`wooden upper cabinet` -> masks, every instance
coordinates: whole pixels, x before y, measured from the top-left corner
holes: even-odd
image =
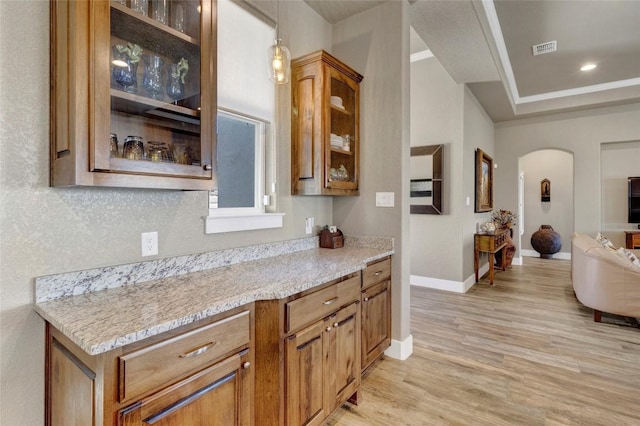
[[[359,124],[359,84],[364,77],[323,50],[292,61],[292,195],[359,195],[359,155],[360,147]]]
[[[215,182],[216,86],[216,0],[169,0],[166,19],[153,13],[151,0],[146,14],[138,12],[117,1],[75,1],[53,0],[51,8],[51,186],[74,185],[205,190],[212,189]]]

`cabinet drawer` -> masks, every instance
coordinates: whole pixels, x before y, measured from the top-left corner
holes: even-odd
[[[363,289],[371,285],[390,277],[391,271],[391,260],[388,258],[381,261],[368,265],[363,271]]]
[[[360,285],[360,275],[356,276],[293,301],[286,303],[285,307],[286,317],[286,332],[298,329],[316,320],[324,317],[335,311],[340,307],[359,299]]]
[[[247,345],[250,340],[250,311],[245,311],[240,313],[148,347],[119,357],[119,400],[124,401],[139,395],[187,374],[205,367],[217,358],[229,352]]]

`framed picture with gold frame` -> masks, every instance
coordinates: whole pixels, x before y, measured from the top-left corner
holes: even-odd
[[[479,148],[476,151],[475,174],[475,212],[487,212],[493,210],[493,203],[494,199],[493,194],[493,159]]]

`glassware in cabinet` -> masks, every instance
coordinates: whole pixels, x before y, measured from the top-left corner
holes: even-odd
[[[216,95],[215,60],[215,0],[162,0],[162,7],[170,12],[166,15],[153,12],[158,0],[151,0],[146,15],[131,8],[131,3],[118,1],[70,2],[52,1],[52,74],[55,97],[62,97],[62,102],[56,101],[52,118],[55,129],[52,135],[52,186],[81,185],[184,189],[209,189],[214,186],[215,170],[214,164]],[[115,152],[111,149],[111,133],[122,142],[132,135],[143,141],[142,155],[123,156],[124,146]],[[85,116],[87,121],[86,129],[70,129],[69,125]],[[178,156],[182,161],[175,161],[174,148],[190,154]],[[163,145],[162,154],[151,156],[156,145]],[[66,121],[62,114],[66,110],[73,116]],[[79,157],[76,161],[64,161],[66,157]],[[179,16],[173,16],[173,10],[179,10]],[[59,77],[66,71],[68,78]]]

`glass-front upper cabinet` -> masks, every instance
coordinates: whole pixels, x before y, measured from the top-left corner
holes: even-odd
[[[51,186],[76,185],[207,190],[214,188],[215,181],[216,67],[215,0],[145,0],[89,1],[85,2],[56,0],[52,2],[52,157]]]
[[[292,195],[359,195],[359,154],[361,145],[359,138],[359,84],[364,78],[351,68],[325,51],[320,51],[292,61]]]

